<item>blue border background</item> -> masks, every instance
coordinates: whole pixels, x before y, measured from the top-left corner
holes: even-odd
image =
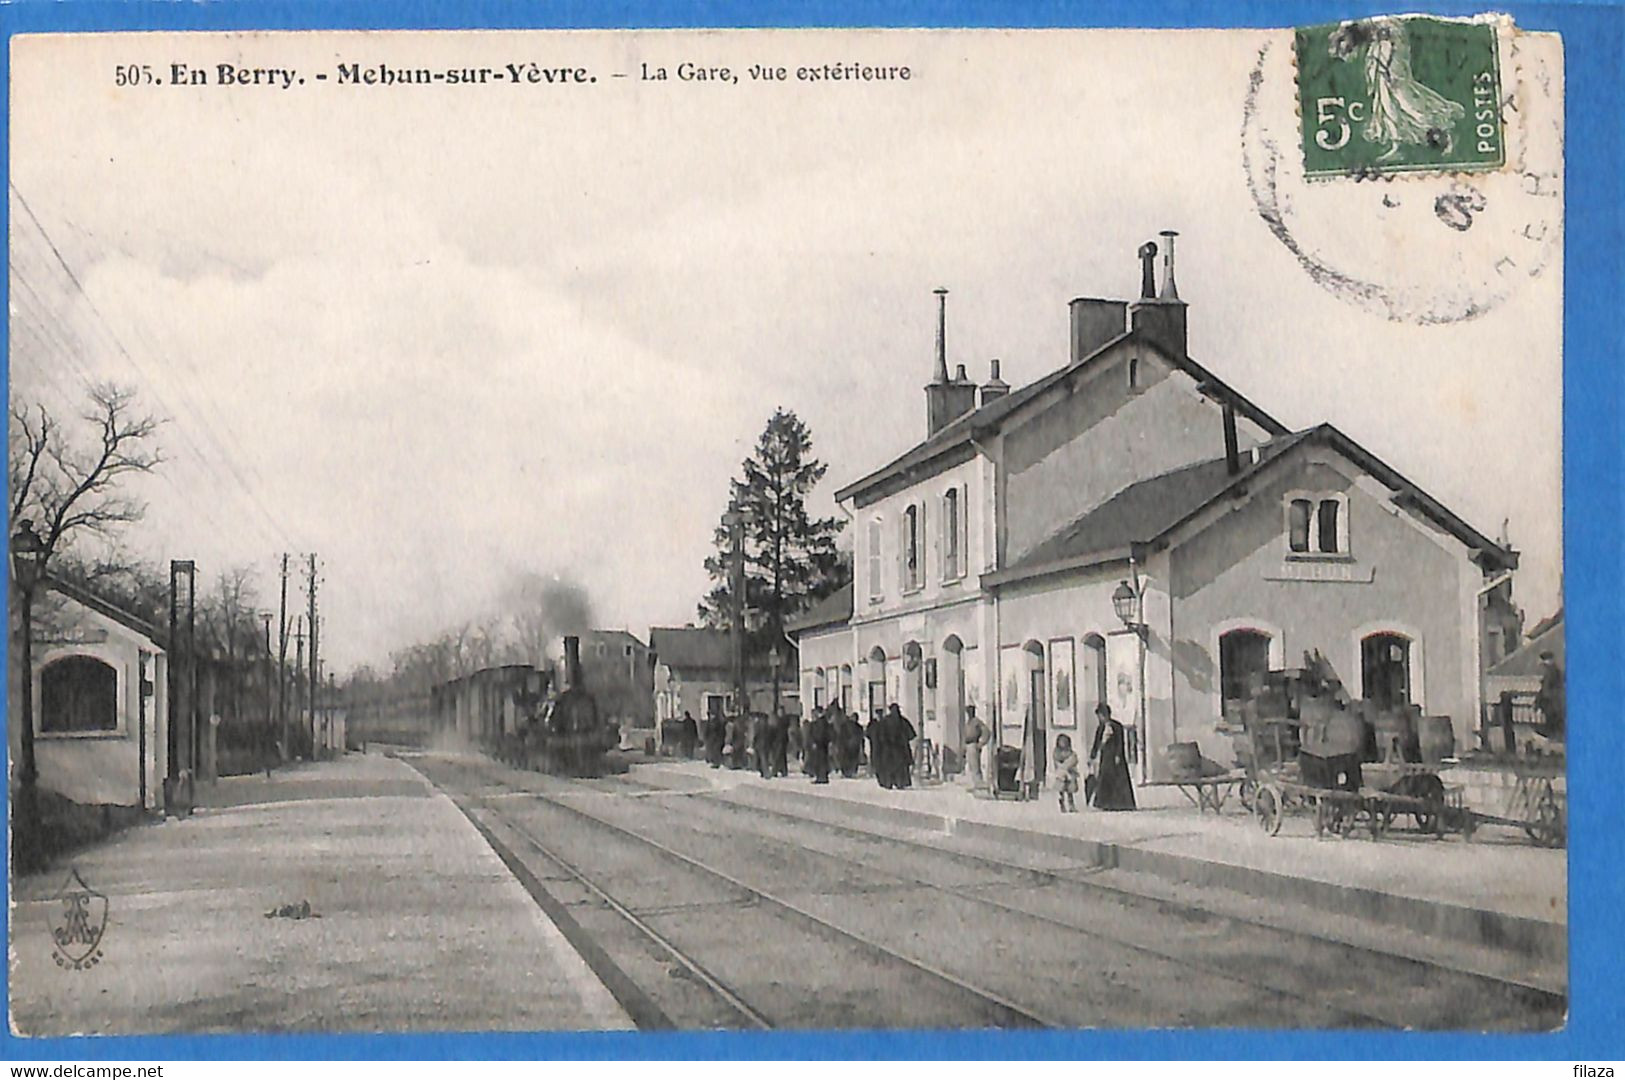
[[[1625,724],[1619,659],[1608,661],[1620,624],[1620,572],[1625,563],[1618,477],[1625,455],[1620,427],[1622,266],[1621,206],[1625,203],[1621,135],[1625,10],[1611,3],[1495,4],[1257,0],[1222,2],[1099,0],[1091,3],[885,0],[758,0],[685,4],[667,0],[589,4],[318,2],[287,0],[177,3],[26,0],[0,6],[7,46],[0,67],[9,118],[9,38],[18,33],[156,30],[203,30],[871,26],[996,26],[1287,27],[1390,11],[1469,15],[1490,9],[1508,11],[1522,29],[1558,31],[1565,42],[1567,110],[1564,398],[1565,581],[1570,710],[1570,841],[1571,1013],[1566,1030],[1545,1036],[1507,1036],[1235,1031],[1163,1032],[752,1034],[449,1034],[429,1036],[211,1036],[24,1040],[0,1035],[2,1059],[432,1059],[893,1058],[946,1059],[1528,1058],[1578,1061],[1623,1058],[1625,934],[1615,932],[1625,815],[1617,792],[1625,764]]]

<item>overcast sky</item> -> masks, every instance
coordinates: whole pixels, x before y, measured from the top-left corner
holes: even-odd
[[[1430,187],[1319,184],[1285,193],[1296,235],[1337,268],[1402,285],[1399,319],[1324,283],[1259,218],[1242,150],[1247,88],[1261,47],[1272,47],[1256,123],[1292,148],[1289,35],[1095,34],[268,36],[13,40],[11,392],[58,405],[94,376],[130,382],[165,416],[165,472],[142,486],[150,513],[127,541],[145,557],[258,567],[264,600],[274,602],[276,554],[316,550],[323,562],[324,649],[341,671],[490,610],[515,578],[536,572],[580,581],[602,627],[683,624],[708,585],[701,565],[736,467],[777,405],[800,413],[830,471],[819,500],[923,437],[938,285],[949,287],[949,357],[983,379],[994,355],[1017,386],[1065,362],[1068,298],[1136,291],[1135,247],[1163,228],[1179,229],[1178,286],[1190,306],[1191,354],[1293,429],[1330,420],[1492,537],[1505,519],[1524,558],[1515,597],[1538,619],[1559,602],[1560,252],[1546,250],[1541,274],[1488,275],[1486,259],[1528,222],[1490,177],[1476,183],[1490,203],[1467,234],[1440,225]],[[335,86],[337,63],[494,66],[521,59],[584,65],[600,78],[586,87]],[[115,64],[148,63],[165,80],[172,62],[297,68],[309,81],[292,89],[113,85]],[[795,66],[846,60],[911,65],[911,80],[861,85],[796,83]],[[641,83],[638,68],[686,61],[735,64],[740,83]],[[1420,297],[1450,307],[1463,291],[1485,311],[1468,320],[1419,325]],[[787,85],[751,85],[748,63],[788,64]]]

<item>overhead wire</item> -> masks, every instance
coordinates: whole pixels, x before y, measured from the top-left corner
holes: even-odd
[[[176,431],[203,470],[214,478],[221,489],[236,496],[255,512],[269,529],[265,536],[276,546],[298,547],[287,531],[264,504],[236,461],[200,408],[188,400],[183,409],[175,407],[143,364],[135,358],[85,288],[80,278],[14,182],[9,182],[9,187],[40,239],[49,249],[55,261],[98,322],[113,348],[141,378],[143,388],[150,391],[161,407],[177,420]],[[56,331],[61,352],[88,382],[94,381],[80,351],[60,331]],[[37,306],[47,309],[51,308],[13,258],[11,262],[12,280],[21,284]],[[185,421],[188,416],[197,424],[218,455],[216,460],[198,445]],[[55,326],[56,320],[36,315],[37,325]],[[221,474],[215,460],[230,472],[230,478]],[[137,322],[136,330],[153,343]]]

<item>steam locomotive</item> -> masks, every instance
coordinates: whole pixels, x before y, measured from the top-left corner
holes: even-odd
[[[554,671],[516,665],[483,670],[435,689],[437,725],[443,732],[456,733],[507,765],[558,775],[589,777],[616,770],[607,755],[620,741],[619,727],[605,717],[583,681],[578,637],[566,636],[561,679]]]

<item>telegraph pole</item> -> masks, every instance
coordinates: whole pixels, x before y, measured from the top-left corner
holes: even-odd
[[[745,516],[742,512],[730,510],[723,518],[729,528],[732,547],[731,616],[732,673],[736,698],[736,709],[741,717],[747,716],[749,712],[744,670],[744,631],[743,624],[745,579],[743,563],[743,536]]]
[[[294,666],[295,698],[295,710],[302,712],[299,703],[298,682],[304,667],[304,643],[305,639],[304,626],[304,616],[299,616],[296,621],[296,628],[294,634],[296,641],[296,661]]]
[[[308,557],[308,630],[310,643],[309,658],[309,697],[311,745],[313,759],[315,750],[316,706],[319,684],[317,592],[317,556],[312,552]]]
[[[279,645],[277,675],[277,716],[283,760],[289,760],[291,756],[287,718],[286,701],[287,680],[286,657],[289,634],[287,615],[287,585],[289,556],[285,553],[281,556],[281,576],[279,622]]]

